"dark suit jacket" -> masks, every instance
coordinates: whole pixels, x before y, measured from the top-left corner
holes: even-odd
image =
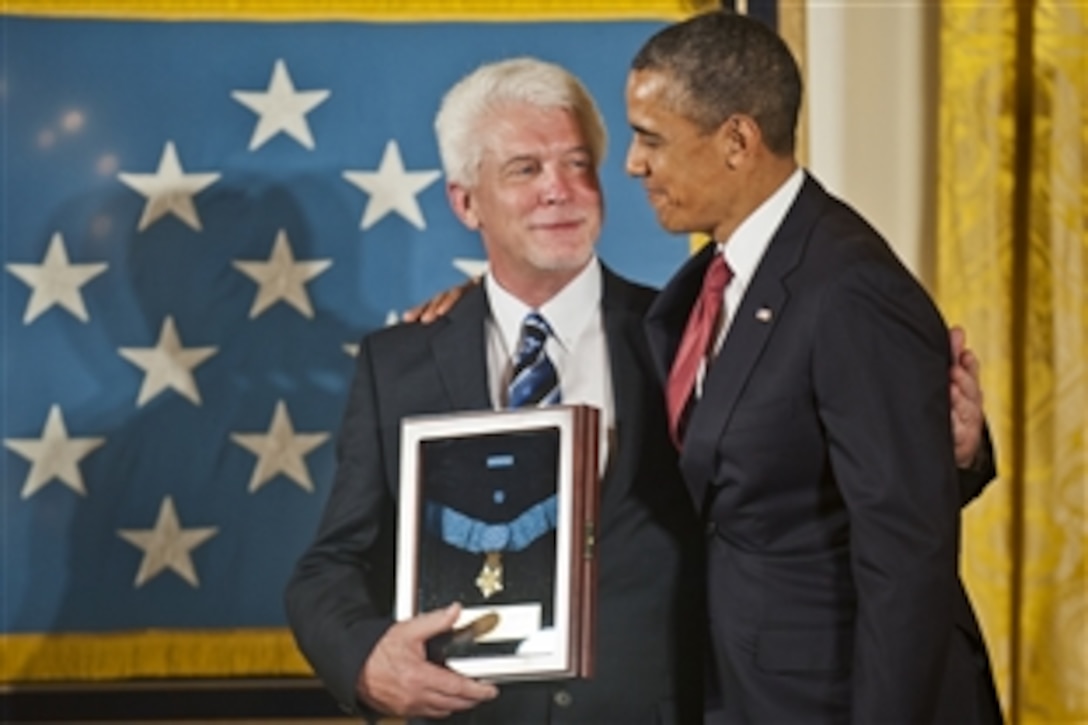
[[[946,326],[928,296],[877,233],[854,212],[807,178],[753,277],[720,352],[707,374],[701,400],[692,408],[680,463],[684,478],[707,523],[708,602],[716,686],[708,701],[707,721],[783,723],[964,723],[992,721],[996,707],[982,638],[958,577],[960,503],[976,494],[986,478],[966,475],[958,484],[952,455],[948,392],[949,347]],[[713,247],[690,259],[663,290],[647,316],[648,335],[660,376],[668,370]]]
[[[580,723],[697,722],[702,710],[700,656],[702,645],[701,533],[679,477],[675,456],[665,430],[662,396],[651,370],[642,322],[654,292],[624,281],[605,269],[602,308],[614,389],[616,433],[602,490],[598,570],[599,577],[597,664],[594,679],[502,685],[500,698],[470,712],[463,722],[543,723],[553,719]],[[288,618],[301,649],[340,704],[357,711],[355,681],[366,659],[391,622],[400,422],[407,415],[490,408],[485,349],[486,295],[481,285],[466,294],[447,316],[431,325],[401,325],[376,332],[363,340],[338,445],[339,469],[316,539],[299,561],[286,591]]]

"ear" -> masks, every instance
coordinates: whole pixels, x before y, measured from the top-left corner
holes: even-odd
[[[446,186],[447,197],[452,210],[461,222],[470,230],[478,230],[480,226],[480,221],[476,213],[471,189],[459,183],[449,182]]]
[[[722,150],[727,168],[736,169],[743,165],[751,158],[762,141],[761,131],[754,118],[745,114],[733,114],[722,123],[717,132],[719,146]]]

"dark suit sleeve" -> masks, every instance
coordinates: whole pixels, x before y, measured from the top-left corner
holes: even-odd
[[[390,626],[389,605],[392,581],[395,510],[388,483],[381,435],[370,346],[363,341],[337,446],[338,465],[335,480],[315,540],[298,561],[286,590],[285,599],[289,623],[300,648],[326,686],[344,709],[359,710],[355,687],[360,670],[379,639]]]
[[[996,464],[993,446],[988,426],[984,426],[982,439],[976,459],[970,467],[958,470],[961,495],[961,505],[965,506],[980,495],[986,487],[996,476]]]
[[[851,566],[857,598],[854,636],[852,721],[860,723],[933,721],[947,649],[953,629],[952,608],[958,585],[957,573],[960,496],[953,455],[947,377],[950,362],[945,325],[920,286],[898,265],[879,258],[856,261],[842,272],[823,301],[814,335],[813,369],[819,413],[827,439],[830,466],[848,508]]]

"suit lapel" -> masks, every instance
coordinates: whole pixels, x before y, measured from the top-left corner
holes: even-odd
[[[658,395],[655,387],[647,385],[647,375],[640,370],[640,362],[646,359],[642,318],[624,299],[624,282],[602,265],[604,279],[602,305],[603,323],[607,341],[615,414],[615,431],[611,446],[611,456],[602,485],[602,516],[608,516],[625,495],[636,475],[636,469],[643,444],[642,433],[648,423],[641,419],[646,409],[645,395]]]
[[[708,244],[695,255],[687,260],[658,295],[646,315],[645,328],[655,373],[662,386],[666,381],[690,312],[701,289],[705,269],[715,251],[715,245]]]
[[[487,298],[482,285],[475,285],[467,291],[461,300],[448,314],[444,320],[432,324],[444,324],[443,328],[435,334],[431,344],[437,368],[452,410],[480,410],[492,407],[489,391],[484,330],[488,312]]]
[[[704,502],[707,485],[713,480],[716,443],[722,436],[747,383],[789,302],[788,277],[801,262],[811,229],[827,196],[815,181],[808,176],[797,198],[772,239],[732,320],[721,350],[707,373],[700,403],[694,407],[688,425],[680,463],[696,502]]]
[[[626,493],[635,476],[643,441],[642,432],[648,423],[642,419],[647,408],[645,395],[661,395],[643,370],[647,356],[640,312],[628,301],[626,283],[602,265],[603,280],[602,299],[602,314],[610,361],[615,412],[615,437],[612,443],[612,456],[603,482],[601,514],[606,519]],[[445,318],[432,324],[445,324],[431,342],[436,365],[452,410],[478,410],[492,407],[488,387],[485,333],[485,321],[490,313],[482,284],[469,290]]]

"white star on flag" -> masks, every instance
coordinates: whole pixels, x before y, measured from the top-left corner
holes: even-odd
[[[168,315],[164,320],[156,346],[151,348],[119,348],[120,355],[146,372],[137,400],[137,406],[141,407],[165,389],[172,388],[196,405],[201,405],[201,398],[191,371],[218,351],[218,347],[183,348],[173,317]]]
[[[486,273],[488,268],[488,262],[485,260],[481,260],[465,258],[453,258],[453,266],[471,279],[478,279]]]
[[[278,301],[284,300],[306,317],[313,318],[314,312],[304,284],[327,270],[333,264],[330,259],[313,260],[296,262],[285,230],[280,229],[277,234],[270,257],[266,262],[238,260],[233,262],[234,267],[258,283],[259,288],[249,314],[250,319],[255,318]]]
[[[219,173],[198,173],[186,174],[181,165],[174,143],[167,140],[155,174],[118,173],[119,180],[148,199],[136,229],[142,232],[153,223],[167,214],[172,213],[194,230],[199,232],[202,228],[192,197],[221,178]]]
[[[278,400],[267,434],[251,433],[232,433],[231,440],[258,456],[248,487],[249,493],[254,493],[281,472],[288,476],[304,490],[310,492],[314,491],[312,480],[304,460],[306,455],[330,438],[329,433],[295,433],[285,401]]]
[[[307,113],[326,100],[330,94],[329,90],[296,91],[285,62],[281,59],[276,60],[267,91],[232,91],[231,95],[234,99],[259,115],[259,119],[250,141],[249,150],[253,152],[281,131],[286,133],[308,149],[313,151],[315,144],[306,117]]]
[[[161,505],[154,528],[142,530],[121,529],[116,532],[126,541],[144,552],[134,583],[135,587],[139,588],[165,570],[170,568],[194,588],[199,587],[199,580],[190,555],[193,550],[218,533],[218,527],[182,528],[172,497],[166,496]]]
[[[69,438],[60,407],[55,404],[50,407],[41,436],[36,439],[5,438],[5,446],[32,463],[21,492],[21,499],[28,499],[53,479],[58,479],[72,490],[81,495],[87,495],[78,462],[106,441],[104,437]]]
[[[10,263],[5,266],[9,272],[33,289],[22,320],[27,325],[56,304],[61,306],[82,322],[87,322],[89,318],[81,292],[81,287],[95,277],[105,272],[109,265],[105,263],[70,264],[61,232],[54,232],[41,264],[24,264]]]
[[[439,170],[405,171],[398,144],[394,139],[387,142],[378,171],[346,171],[342,173],[346,180],[370,195],[361,222],[361,229],[365,230],[371,227],[393,210],[420,230],[424,229],[426,224],[416,196],[441,176]]]

